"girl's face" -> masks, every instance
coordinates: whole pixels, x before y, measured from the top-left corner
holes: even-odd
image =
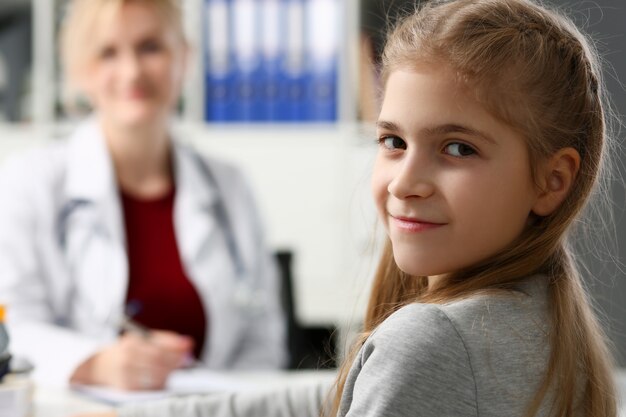
[[[372,186],[377,208],[391,241],[396,262],[403,271],[413,276],[432,276],[453,272],[490,257],[513,241],[523,230],[539,193],[533,183],[524,139],[509,127],[493,117],[459,85],[449,71],[427,67],[418,70],[394,71],[388,79],[377,130],[380,145],[373,175]]]
[[[100,21],[95,34],[97,43],[96,56],[88,63],[80,76],[80,85],[104,120],[125,127],[134,127],[151,124],[169,114],[178,99],[184,70],[185,46],[180,37],[162,15],[147,1],[126,2],[110,20]]]

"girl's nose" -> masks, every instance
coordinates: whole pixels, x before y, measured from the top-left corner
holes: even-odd
[[[415,156],[409,156],[399,163],[396,172],[388,186],[388,192],[397,198],[404,199],[413,197],[418,198],[427,198],[434,194],[436,188],[432,179],[432,168],[423,158],[419,158]]]

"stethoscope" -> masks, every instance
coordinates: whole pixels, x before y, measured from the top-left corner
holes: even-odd
[[[237,245],[234,228],[224,202],[223,193],[210,168],[200,155],[194,154],[196,162],[201,169],[204,175],[216,192],[217,197],[214,207],[216,219],[223,231],[228,251],[231,259],[235,268],[236,283],[232,298],[232,303],[241,310],[251,315],[255,315],[265,310],[267,306],[267,300],[265,290],[258,285],[253,277],[257,275],[250,273],[244,261],[241,249]]]
[[[255,279],[257,275],[250,272],[243,258],[242,250],[238,247],[234,227],[227,212],[222,192],[212,171],[207,164],[199,155],[195,155],[195,161],[210,184],[216,191],[216,200],[213,207],[216,220],[223,233],[229,255],[234,268],[235,282],[231,301],[233,305],[243,313],[255,316],[267,308],[267,299],[265,290],[259,286]],[[57,234],[60,246],[65,251],[67,244],[67,236],[69,220],[76,212],[91,205],[91,201],[83,199],[72,199],[64,205],[60,211],[57,223],[58,227]]]

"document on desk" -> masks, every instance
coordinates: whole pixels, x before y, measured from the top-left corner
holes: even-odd
[[[126,391],[107,387],[83,385],[73,385],[72,389],[93,399],[113,405],[120,405],[128,403],[162,399],[174,395],[204,394],[215,393],[251,391],[257,388],[258,384],[247,380],[240,375],[236,376],[227,373],[195,368],[175,371],[168,379],[165,390],[147,391]]]

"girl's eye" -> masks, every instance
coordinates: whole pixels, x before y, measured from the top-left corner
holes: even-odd
[[[452,156],[459,157],[465,157],[473,155],[477,153],[475,149],[467,144],[461,143],[451,143],[446,145],[444,149],[446,153]]]
[[[389,150],[403,149],[403,150],[407,148],[406,142],[402,139],[398,137],[394,136],[384,136],[379,139],[379,144]]]

